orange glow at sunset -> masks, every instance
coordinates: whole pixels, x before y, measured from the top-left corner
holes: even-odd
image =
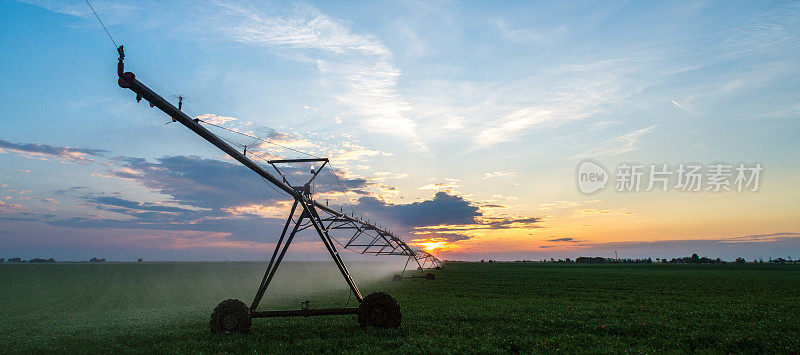
[[[426,240],[424,239],[422,240],[415,240],[413,244],[417,245],[422,246],[425,251],[444,250],[448,245],[447,241],[438,241],[434,239],[430,239]]]
[[[446,242],[428,242],[426,243],[421,243],[426,251],[431,251],[437,249],[442,249]]]

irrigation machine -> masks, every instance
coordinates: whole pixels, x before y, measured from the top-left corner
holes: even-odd
[[[174,122],[178,122],[257,174],[263,179],[292,197],[294,201],[254,298],[249,306],[240,300],[230,299],[222,301],[213,311],[210,322],[211,332],[219,333],[248,332],[253,318],[335,315],[356,315],[362,328],[398,328],[401,322],[401,310],[396,300],[385,292],[375,292],[363,297],[337,250],[336,243],[342,247],[362,254],[406,256],[407,260],[402,273],[394,276],[393,280],[398,281],[409,278],[433,279],[434,275],[425,270],[442,268],[442,262],[433,255],[422,250],[414,250],[387,229],[344,212],[341,208],[337,209],[313,200],[313,181],[328,162],[327,158],[270,160],[269,163],[277,173],[277,177],[248,157],[246,149],[241,152],[206,128],[203,121],[198,118],[192,118],[183,112],[181,97],[177,107],[136,79],[133,73],[124,71],[124,46],[118,46],[118,86],[135,92],[137,103],[143,99],[169,116]],[[299,309],[285,310],[258,310],[258,306],[293,240],[297,233],[311,228],[319,237],[359,304],[355,307],[311,309],[305,301]],[[282,167],[286,164],[318,164],[319,168],[312,172],[310,179],[300,186],[293,186],[288,183]],[[406,276],[406,269],[412,260],[416,261],[418,274]],[[334,232],[344,234],[347,242],[341,243],[330,235]]]

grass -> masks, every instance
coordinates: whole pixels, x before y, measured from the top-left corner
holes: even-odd
[[[360,285],[364,294],[382,289],[397,298],[404,312],[401,330],[360,330],[354,316],[334,316],[310,318],[255,319],[251,334],[219,336],[209,333],[208,322],[212,308],[224,298],[241,298],[248,304],[264,265],[259,263],[166,263],[108,264],[0,265],[0,352],[339,352],[540,352],[800,352],[800,265],[580,265],[502,263],[456,263],[437,273],[435,281],[409,280],[397,283],[390,281],[391,274]],[[344,306],[348,292],[342,288],[317,294],[306,284],[299,294],[271,295],[269,305],[297,307],[298,299],[310,298],[314,307]],[[319,275],[313,266],[304,275]]]

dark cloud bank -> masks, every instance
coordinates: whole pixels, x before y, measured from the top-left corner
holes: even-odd
[[[273,188],[250,170],[240,165],[228,162],[192,156],[173,156],[159,159],[153,162],[138,158],[121,157],[116,159],[123,167],[109,172],[114,177],[136,181],[146,187],[169,197],[171,201],[183,207],[167,206],[130,200],[119,197],[84,193],[81,198],[101,210],[122,214],[130,218],[125,219],[107,218],[74,218],[65,220],[47,221],[50,225],[61,227],[208,231],[232,233],[232,239],[251,241],[272,241],[272,234],[278,233],[285,220],[248,215],[232,216],[228,209],[249,204],[273,205],[290,198]],[[416,227],[446,224],[473,224],[482,214],[475,204],[461,197],[442,192],[436,193],[432,199],[408,204],[388,204],[362,192],[370,185],[365,179],[346,179],[339,177],[341,184],[351,191],[361,191],[362,196],[352,208],[359,214],[404,233]],[[317,192],[338,191],[340,187],[333,174],[329,172],[317,176]],[[299,182],[307,172],[305,166],[285,170],[289,176],[295,176]],[[504,228],[515,221],[509,220],[498,220],[486,225],[492,228]],[[440,236],[453,241],[469,238],[456,233],[445,233]]]

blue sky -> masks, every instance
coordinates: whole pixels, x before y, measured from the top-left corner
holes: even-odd
[[[235,2],[136,2],[92,1],[116,41],[126,47],[126,68],[167,99],[185,96],[184,112],[329,158],[351,192],[337,193],[330,171],[318,198],[328,198],[401,230],[406,238],[450,258],[536,259],[553,256],[610,255],[617,249],[634,256],[682,256],[692,252],[728,258],[800,254],[800,204],[798,142],[800,110],[800,6],[792,2],[491,2],[329,2],[258,3]],[[168,124],[164,114],[135,101],[132,93],[117,86],[115,48],[83,1],[2,1],[0,44],[0,202],[0,257],[82,259],[97,255],[126,261],[140,257],[169,260],[260,259],[275,239],[269,236],[289,207],[250,172],[237,167],[183,127]],[[611,170],[623,162],[677,165],[683,163],[761,164],[764,168],[759,192],[602,192],[586,196],[576,189],[575,169],[583,159],[593,159]],[[269,156],[300,157],[295,153],[231,135],[224,136]],[[309,240],[303,252],[319,247]]]

